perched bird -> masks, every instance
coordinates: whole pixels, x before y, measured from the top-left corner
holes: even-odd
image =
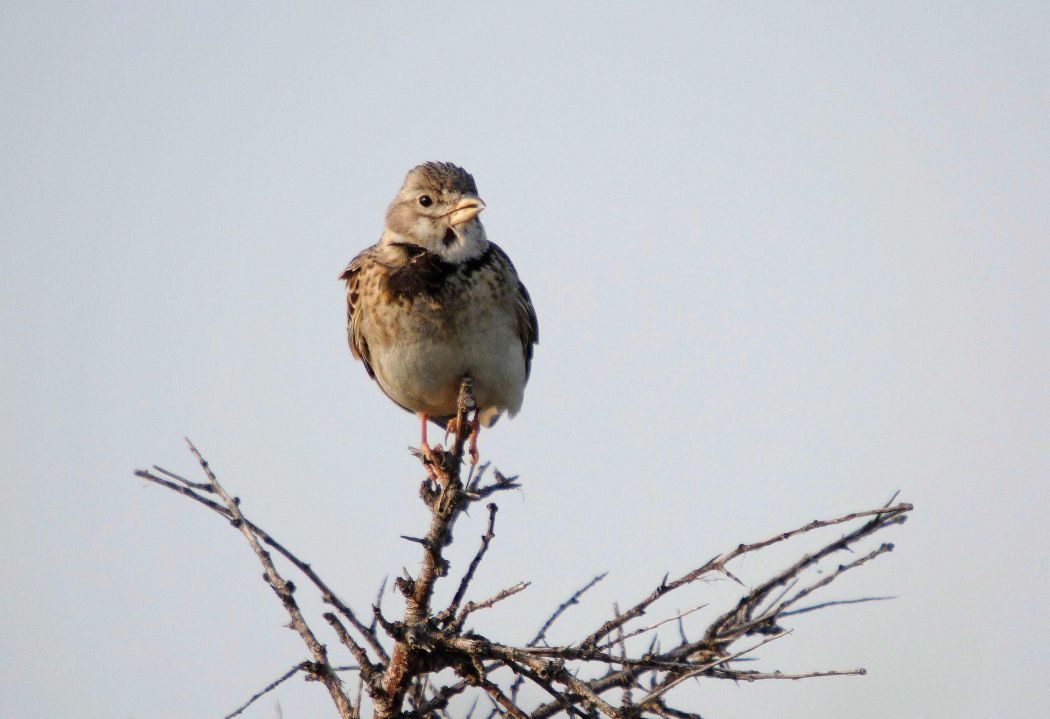
[[[347,286],[348,338],[351,352],[390,399],[421,418],[421,450],[428,456],[427,419],[447,428],[454,423],[457,399],[463,377],[470,376],[477,409],[472,423],[471,456],[476,461],[477,424],[490,427],[504,411],[513,417],[520,409],[538,334],[536,315],[528,293],[506,253],[488,239],[478,215],[485,208],[472,175],[452,163],[427,162],[412,169],[388,208],[380,241],[355,256],[341,276]]]

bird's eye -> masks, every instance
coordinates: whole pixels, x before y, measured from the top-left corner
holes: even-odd
[[[418,199],[419,204],[424,207],[430,207],[433,203],[433,199],[428,195],[421,195]]]

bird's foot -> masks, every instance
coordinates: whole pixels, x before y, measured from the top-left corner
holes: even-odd
[[[458,433],[458,421],[456,416],[449,419],[446,425],[444,440],[445,444],[448,444],[449,437]]]
[[[475,418],[467,422],[469,434],[469,441],[468,450],[471,465],[477,465],[479,458],[477,443],[478,436],[480,429],[480,424],[475,411]],[[459,425],[457,417],[453,417],[447,422],[445,440],[447,444],[448,436],[459,434]]]
[[[477,444],[478,437],[480,432],[480,425],[476,412],[474,419],[469,423],[470,427],[470,436],[469,447],[470,463],[472,466],[477,465],[479,458],[479,454]]]
[[[419,450],[422,457],[422,463],[427,472],[429,479],[432,481],[440,484],[440,478],[438,470],[443,466],[443,461],[444,451],[440,446],[432,448],[423,440]]]
[[[420,426],[420,453],[422,457],[424,466],[431,481],[438,482],[438,468],[443,467],[443,451],[440,447],[435,449],[428,444],[427,437],[427,425],[428,415],[419,412]]]

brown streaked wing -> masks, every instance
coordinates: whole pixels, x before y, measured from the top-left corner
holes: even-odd
[[[525,360],[525,379],[528,380],[531,370],[531,363],[533,355],[534,345],[538,343],[538,322],[535,310],[528,292],[526,288],[519,278],[515,268],[509,257],[497,244],[489,242],[491,247],[504,266],[510,280],[516,283],[516,309],[518,332],[521,339],[523,352]]]
[[[340,277],[347,285],[347,330],[349,347],[354,358],[362,361],[369,376],[375,380],[375,374],[371,364],[371,359],[368,344],[360,330],[361,304],[360,290],[362,279],[362,270],[375,261],[374,253],[375,245],[364,250],[351,261]]]

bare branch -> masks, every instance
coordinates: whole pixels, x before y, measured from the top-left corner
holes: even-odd
[[[494,469],[485,485],[489,465],[472,466],[464,481],[462,472],[475,404],[469,378],[464,378],[458,401],[452,442],[419,455],[428,474],[419,493],[431,515],[428,529],[422,537],[402,535],[422,548],[420,566],[414,573],[404,569],[393,585],[406,601],[402,619],[386,618],[380,608],[386,584],[381,583],[369,624],[362,623],[309,565],[244,516],[237,499],[226,492],[196,447],[189,445],[209,481],[200,484],[158,467],[135,475],[186,496],[231,522],[246,539],[264,568],[265,578],[285,608],[312,658],[293,667],[228,716],[233,717],[299,672],[325,685],[342,719],[359,719],[365,693],[370,698],[376,719],[450,719],[449,701],[460,694],[472,693],[469,716],[474,716],[480,696],[493,704],[489,717],[508,716],[517,719],[544,719],[561,713],[575,719],[641,719],[649,715],[673,719],[703,719],[696,711],[670,703],[671,690],[690,680],[725,679],[744,681],[862,675],[863,669],[787,673],[762,669],[737,669],[761,647],[791,633],[779,625],[783,619],[832,606],[882,600],[890,597],[833,600],[795,608],[843,575],[893,550],[891,542],[861,551],[860,542],[904,521],[913,506],[892,499],[881,508],[813,522],[751,544],[741,544],[672,580],[666,574],[641,600],[623,610],[615,603],[612,616],[575,642],[549,647],[546,635],[557,620],[607,575],[598,574],[554,610],[526,646],[508,645],[463,628],[471,613],[492,607],[530,586],[522,581],[482,601],[465,601],[482,561],[486,559],[495,535],[496,504],[488,504],[488,521],[479,546],[459,580],[448,606],[437,612],[432,606],[436,585],[451,574],[446,552],[457,520],[471,504],[502,490],[519,488],[517,477],[506,477]],[[740,589],[734,606],[724,610],[700,632],[687,631],[683,619],[708,605],[690,600],[691,608],[654,622],[636,622],[663,596],[716,575],[729,577]],[[733,560],[808,533],[858,520],[859,525],[750,588],[727,567]],[[334,667],[294,599],[295,586],[279,574],[267,548],[274,549],[306,576],[335,611],[322,614],[357,665]],[[854,553],[850,560],[814,579],[816,565],[839,551]],[[546,694],[545,702],[528,708],[518,697],[526,680]],[[350,702],[336,673],[345,670],[357,670],[356,701]],[[380,630],[394,643],[389,655],[380,639]],[[740,649],[742,638],[756,635],[762,638]],[[678,636],[661,627],[675,621]],[[628,640],[645,635],[645,648]],[[457,678],[448,684],[446,669]]]
[[[874,596],[845,600],[837,600],[829,601],[780,613],[780,617],[785,617],[803,614],[814,611],[833,606],[847,605],[890,600],[897,599],[897,596]]]
[[[304,671],[308,668],[308,662],[301,662],[290,669],[278,678],[256,693],[251,696],[248,700],[232,712],[226,715],[223,719],[232,719],[240,714],[256,701],[266,694],[275,689],[281,684],[299,672]]]
[[[500,707],[508,714],[515,719],[528,719],[527,715],[518,707],[493,683],[486,679],[482,679],[479,684],[499,707]]]
[[[374,606],[381,609],[383,599],[388,577],[385,575],[377,591],[376,600],[375,598]],[[377,636],[376,631],[377,620],[374,615],[372,621],[368,626],[368,632],[373,636]]]
[[[530,582],[520,582],[502,590],[495,595],[479,602],[470,601],[464,607],[462,611],[455,621],[455,629],[461,628],[467,617],[475,611],[482,609],[490,608],[497,603],[522,591],[530,586]]]
[[[667,679],[655,688],[639,703],[639,707],[646,707],[650,702],[686,680],[702,674],[717,666],[746,655],[766,644],[786,636],[790,632],[784,632],[765,639],[752,646],[728,656],[720,657],[713,661],[702,664],[682,673],[669,674]]]
[[[292,628],[299,633],[314,660],[309,672],[325,685],[342,719],[355,719],[355,712],[328,660],[326,648],[316,638],[302,614],[293,596],[294,585],[283,579],[276,569],[268,552],[262,548],[255,534],[247,524],[239,507],[239,501],[228,494],[219,482],[208,463],[194,445],[187,439],[188,445],[204,471],[214,492],[222,499],[235,525],[246,539],[262,565],[267,583],[282,602],[291,619]]]
[[[837,550],[883,526],[886,522],[900,518],[913,507],[908,504],[902,504],[894,507],[855,513],[828,520],[816,520],[804,526],[752,544],[741,544],[736,549],[714,558],[692,571],[671,582],[664,580],[646,597],[626,612],[608,621],[581,642],[582,647],[594,646],[599,640],[627,622],[645,613],[649,606],[663,596],[714,571],[723,571],[726,563],[744,554],[753,552],[808,532],[869,516],[875,516],[874,520],[842,540],[833,549],[829,549],[825,554]],[[778,579],[770,583],[770,589],[781,584],[783,580]],[[809,563],[817,561],[823,555],[806,558]],[[804,568],[808,563],[798,568]]]
[[[704,639],[709,643],[723,642],[739,636],[744,632],[754,629],[759,623],[775,621],[775,614],[765,616],[758,622],[751,621],[753,612],[773,590],[790,582],[804,570],[831,554],[847,549],[855,542],[881,529],[903,521],[906,517],[905,513],[911,509],[911,505],[898,505],[898,507],[851,515],[855,518],[865,516],[873,516],[870,520],[857,529],[830,543],[813,554],[802,557],[798,562],[753,590],[740,600],[737,607],[716,620],[708,629]],[[860,560],[860,565],[878,555],[892,550],[893,544],[884,544],[871,555]],[[842,573],[843,568],[825,581],[819,582],[817,586],[824,586]],[[834,520],[821,525],[826,526],[841,523]],[[765,547],[770,543],[758,543]]]
[[[680,612],[674,616],[634,630],[622,635],[624,639],[632,638],[656,629],[670,622],[677,622],[679,625],[679,629],[684,644],[685,640],[684,631],[681,627],[681,620],[685,617],[708,606],[709,604],[705,603],[696,606],[684,612]],[[619,639],[617,639],[598,646],[597,649],[601,650],[608,649],[618,643]]]
[[[811,594],[818,589],[828,585],[847,571],[859,567],[882,554],[891,551],[894,545],[888,543],[884,543],[874,550],[852,562],[839,566],[836,570],[815,583],[802,589],[794,596],[780,603],[774,611],[777,616],[783,616],[783,612],[800,600]]]
[[[446,622],[454,618],[459,609],[460,604],[475,573],[488,548],[491,541],[494,537],[494,529],[495,519],[498,508],[493,502],[486,506],[489,512],[488,525],[485,533],[481,539],[481,544],[462,579],[452,601],[443,614],[447,618]]]
[[[527,646],[535,646],[545,639],[546,633],[560,616],[570,607],[579,604],[579,600],[583,595],[606,577],[608,573],[604,571],[590,580],[583,586],[571,595],[567,600],[560,604],[545,622],[535,636],[528,642]]]
[[[181,476],[156,465],[153,465],[153,469],[182,484],[192,489],[212,493],[213,489],[209,483],[201,483],[191,481]]]
[[[335,607],[339,613],[357,629],[372,649],[384,660],[388,659],[385,649],[379,642],[375,630],[361,623],[352,609],[337,596],[312,568],[311,565],[301,560],[265,530],[250,520],[244,519],[244,525],[262,541],[273,548],[301,571],[318,589],[321,593],[323,601]],[[220,504],[199,495],[187,486],[183,486],[157,476],[146,470],[135,470],[135,476],[157,484],[196,501],[232,522],[234,518],[227,508]],[[177,476],[170,472],[157,469],[165,474]]]
[[[852,676],[864,676],[868,672],[863,667],[851,670],[835,670],[798,673],[744,671],[737,671],[716,669],[711,671],[708,676],[715,678],[752,682],[752,681],[784,679],[789,680],[797,680],[813,678]]]
[[[358,662],[360,674],[367,681],[372,681],[382,669],[370,661],[365,650],[355,642],[339,619],[334,613],[328,612],[322,616],[334,629],[341,642],[351,653]]]

